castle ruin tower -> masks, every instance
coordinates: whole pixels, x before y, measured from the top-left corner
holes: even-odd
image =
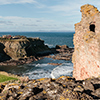
[[[75,25],[75,32],[73,42],[74,40],[74,49],[75,47],[73,55],[72,60],[74,67],[73,73],[73,77],[78,80],[82,80],[88,78],[94,77],[98,77],[100,74],[100,13],[97,9],[97,8],[92,5],[86,4],[81,7],[82,17],[80,22],[76,24]]]

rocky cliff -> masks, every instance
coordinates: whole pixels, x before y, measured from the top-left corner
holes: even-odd
[[[73,61],[72,59],[74,66],[73,77],[74,77],[78,80],[80,80],[88,78],[93,76],[98,77],[100,74],[100,13],[97,9],[97,8],[92,5],[86,4],[81,7],[82,17],[81,21],[79,23],[75,24],[75,31],[74,38],[73,42],[74,40],[74,45],[75,49],[73,55]]]
[[[47,52],[48,53],[50,49],[49,50],[48,46],[44,45],[44,41],[39,38],[24,38],[12,39],[8,39],[0,38],[0,44],[1,46],[2,44],[1,49],[0,51],[2,56],[2,54],[5,55],[3,54],[7,55],[9,59],[17,60],[21,58],[25,58],[26,57],[39,55],[39,53],[43,52],[41,53]],[[6,56],[4,57],[7,58]]]

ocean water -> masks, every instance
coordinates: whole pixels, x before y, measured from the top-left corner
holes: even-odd
[[[32,62],[33,63],[17,66],[0,66],[0,70],[3,71],[9,72],[11,73],[18,74],[24,76],[24,75],[29,77],[30,79],[47,78],[56,78],[63,75],[72,76],[73,66],[72,62],[70,61],[60,60],[56,60],[49,58],[46,58],[42,59],[38,61]],[[38,37],[42,39],[43,41],[44,39],[44,43],[50,47],[55,47],[57,45],[66,45],[70,47],[74,47],[73,44],[73,36],[74,32],[0,32],[0,36],[5,35],[23,35],[29,37]],[[56,66],[50,65],[47,63],[62,63],[62,65]]]

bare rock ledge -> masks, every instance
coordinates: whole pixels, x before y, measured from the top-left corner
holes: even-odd
[[[25,83],[20,83],[16,82],[10,83],[1,83],[0,86],[0,100],[92,100],[96,99],[96,100],[100,99],[100,77],[96,78],[92,78],[84,80],[74,80],[76,79],[68,76],[62,76],[56,79],[46,78],[31,80]]]

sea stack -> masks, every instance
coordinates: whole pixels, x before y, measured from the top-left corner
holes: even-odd
[[[76,80],[82,80],[88,78],[94,77],[98,77],[100,74],[100,13],[97,8],[92,5],[86,4],[81,7],[82,17],[80,22],[76,24],[75,25],[75,32],[73,42],[74,40],[74,49],[75,47],[72,59],[73,65],[74,65],[73,76]]]

